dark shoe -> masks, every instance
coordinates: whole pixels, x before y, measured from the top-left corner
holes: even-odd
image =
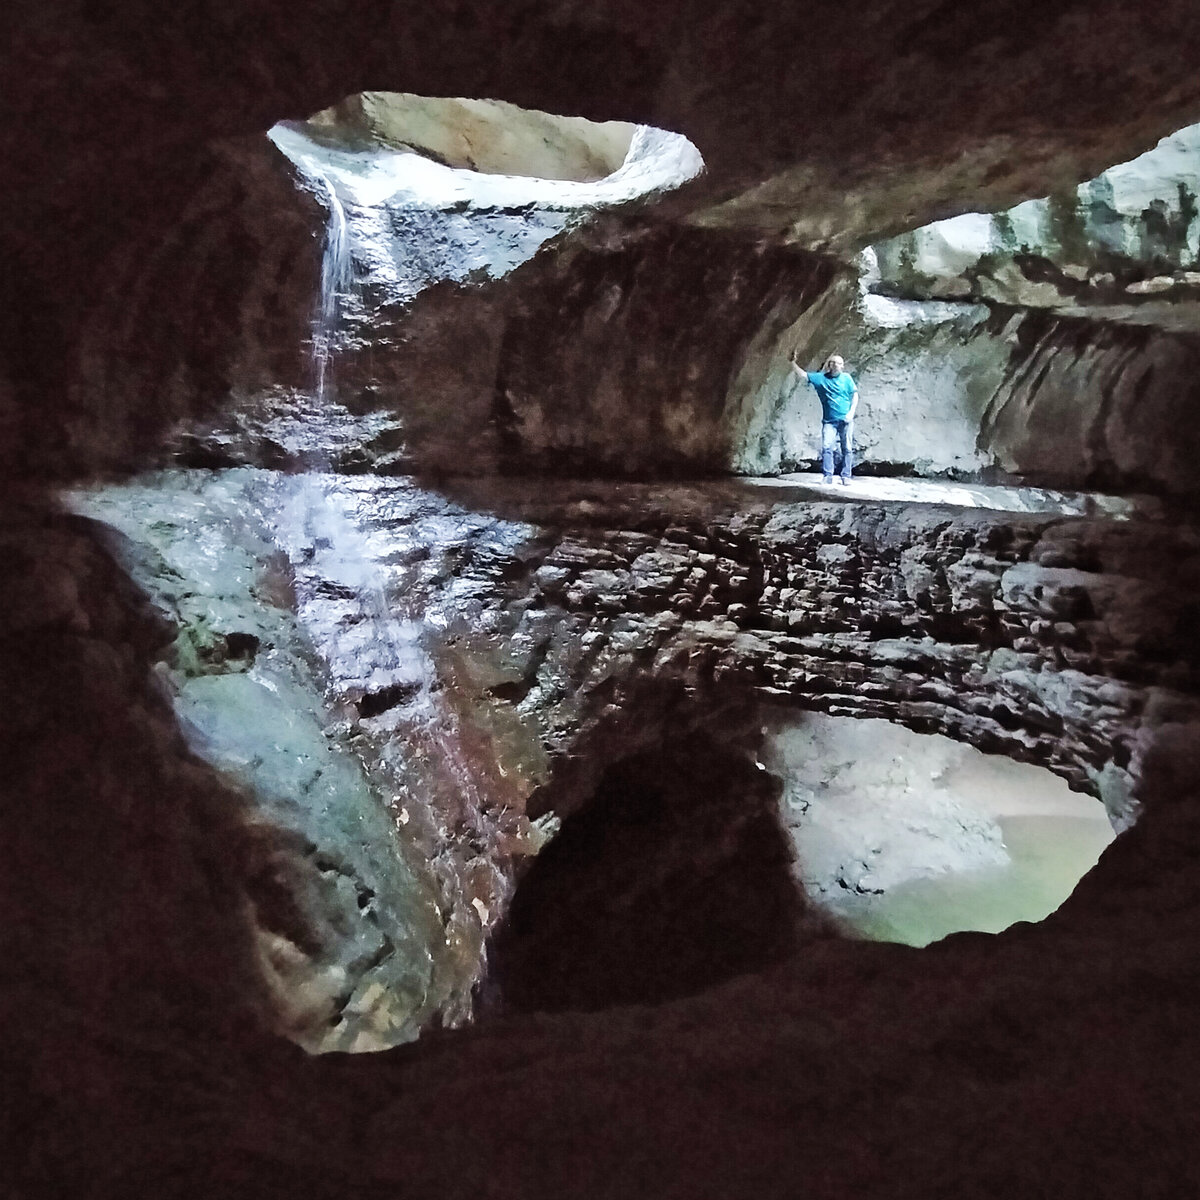
[[[846,476],[842,476],[840,481],[843,486],[848,486],[852,482],[851,477]]]

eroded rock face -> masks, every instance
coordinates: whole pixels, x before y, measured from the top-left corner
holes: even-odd
[[[736,465],[753,473],[808,464],[819,454],[815,403],[808,389],[793,381],[785,360],[790,348],[814,366],[837,348],[860,384],[862,401],[855,429],[864,469],[969,476],[996,471],[1059,486],[1092,486],[1196,495],[1192,422],[1179,420],[1177,402],[1191,405],[1196,385],[1195,208],[1200,168],[1199,136],[1193,126],[1165,140],[1152,151],[1067,192],[992,215],[973,212],[873,246],[767,353],[748,358],[730,400],[740,411]]]
[[[470,438],[472,472],[490,462],[502,472],[626,476],[701,476],[727,472],[736,435],[727,413],[729,383],[743,359],[812,304],[832,275],[831,265],[802,251],[750,242],[738,235],[674,228],[649,221],[601,222],[476,298],[434,292],[403,326],[408,345],[396,356],[397,370],[420,383],[401,387],[418,468],[443,473],[461,472],[463,438]]]
[[[15,288],[3,305],[5,388],[31,418],[9,423],[20,436],[4,470],[63,475],[129,463],[154,446],[171,419],[246,401],[263,388],[303,386],[298,356],[311,310],[287,302],[292,288],[316,281],[311,219],[297,223],[264,200],[256,167],[242,163],[231,176],[222,144],[258,138],[280,119],[300,119],[371,86],[433,96],[474,96],[603,120],[635,120],[689,135],[709,164],[706,177],[661,212],[705,227],[734,225],[747,236],[845,252],[955,210],[993,208],[1090,176],[1195,118],[1200,92],[1183,63],[1200,32],[1186,3],[1156,11],[1162,28],[1135,20],[1117,3],[1043,15],[1021,2],[979,13],[878,3],[868,11],[838,5],[748,16],[699,0],[665,17],[609,4],[586,17],[556,6],[456,19],[397,8],[364,25],[324,13],[300,18],[269,0],[247,0],[219,22],[172,18],[149,33],[132,10],[67,13],[46,9],[16,30],[3,68],[13,101],[4,136],[9,185],[0,236]],[[830,70],[855,76],[855,104],[845,105],[799,62],[796,47],[809,44],[821,28]],[[740,361],[703,362],[710,389],[722,388]],[[580,308],[603,322],[606,299],[587,296]],[[229,29],[238,29],[237,68],[230,67]],[[668,346],[646,355],[649,365],[673,354]],[[566,370],[557,386],[570,392],[578,381]]]
[[[260,1030],[278,1016],[254,938],[255,911],[276,914],[278,863],[303,871],[310,849],[246,826],[242,797],[191,755],[145,672],[170,635],[78,526],[36,506],[10,514],[6,671],[6,900],[5,1073],[25,1102],[4,1114],[11,1177],[30,1194],[334,1196],[383,1186],[430,1194],[794,1195],[799,1181],[815,1195],[1176,1193],[1194,1181],[1197,775],[1188,530],[1100,534],[1092,524],[1002,520],[992,528],[921,510],[893,541],[886,515],[844,537],[834,516],[753,512],[747,542],[730,504],[657,509],[588,493],[570,518],[552,517],[543,483],[512,512],[548,534],[540,582],[513,587],[554,617],[565,643],[542,675],[538,634],[471,648],[499,712],[552,695],[608,699],[589,742],[554,743],[540,802],[586,806],[607,743],[656,736],[633,722],[645,668],[683,673],[649,708],[742,702],[748,691],[897,716],[1047,761],[1128,815],[1131,774],[1145,813],[1051,922],[996,939],[959,938],[929,954],[824,942],[773,972],[653,1009],[507,1023],[374,1062],[310,1061]],[[0,422],[19,448],[4,467],[38,477],[137,463],[170,421],[226,402],[244,312],[267,326],[248,340],[264,385],[296,388],[319,251],[308,219],[268,243],[274,209],[253,202],[225,236],[244,194],[214,164],[213,140],[253,137],[372,85],[431,95],[494,96],[552,111],[649,122],[692,135],[711,172],[672,212],[846,250],[963,209],[996,208],[1091,175],[1197,116],[1197,11],[1183,0],[1147,11],[1120,4],[824,4],[749,13],[723,5],[390,6],[369,13],[248,0],[211,17],[191,7],[45,5],[18,15],[3,50],[5,185],[0,243],[11,285],[0,300]],[[403,679],[379,687],[349,669],[339,678],[363,722],[403,707]],[[240,678],[254,647],[230,636],[188,639],[198,661]],[[855,77],[853,104],[801,59],[819,37],[833,70]],[[446,576],[492,596],[508,552]],[[305,303],[244,305],[237,296],[293,292]],[[481,600],[474,611],[503,631],[513,612]],[[805,602],[782,593],[799,565]]]
[[[292,848],[253,878],[270,894],[261,921],[278,1026],[311,1048],[369,1049],[406,1040],[430,1017],[461,1021],[482,966],[484,940],[506,915],[517,882],[563,820],[604,824],[607,803],[646,823],[646,860],[679,891],[744,867],[745,853],[719,840],[711,870],[693,877],[708,841],[695,832],[747,789],[733,782],[700,800],[690,835],[688,799],[701,786],[669,783],[692,768],[649,765],[690,738],[714,744],[712,778],[749,771],[767,706],[790,705],[843,716],[882,717],[1046,767],[1103,801],[1118,829],[1139,812],[1142,763],[1166,725],[1195,722],[1196,646],[1186,640],[1197,546],[1193,530],[1145,522],[776,500],[761,488],[578,485],[555,497],[534,481],[465,483],[454,502],[407,479],[290,475],[248,470],[178,473],[76,496],[75,506],[122,529],[124,559],[179,633],[162,655],[177,715],[197,754],[246,795],[262,837]],[[609,919],[596,912],[597,951],[563,974],[558,991],[535,984],[558,926],[518,914],[514,948],[503,951],[517,1004],[598,1007],[637,991],[631,982],[595,989],[616,966],[600,952],[625,912],[617,901]],[[621,853],[593,858],[587,830],[562,837],[582,841],[581,919],[600,885],[622,895]],[[676,982],[666,959],[651,993],[672,996],[735,970],[714,951],[712,974],[681,944]],[[737,970],[772,960],[793,944],[800,912],[780,899],[779,925]],[[571,890],[551,861],[530,874]],[[681,938],[664,912],[664,926],[645,937]],[[746,831],[756,846],[770,823]]]
[[[369,92],[360,94],[314,116],[306,123],[308,131],[328,144],[413,151],[448,166],[492,174],[578,181],[596,181],[619,170],[626,159],[637,129],[627,122],[591,122],[578,117],[563,117],[523,110],[514,105],[485,100],[431,98],[399,93]]]
[[[1099,487],[1127,492],[1154,491],[1194,498],[1198,484],[1194,425],[1179,418],[1178,403],[1190,404],[1195,391],[1200,347],[1195,334],[1010,307],[935,301],[902,301],[861,293],[844,283],[743,371],[746,389],[739,397],[741,437],[736,465],[751,474],[808,468],[819,456],[820,409],[810,389],[792,377],[786,362],[786,348],[798,345],[803,362],[814,364],[832,347],[841,351],[861,390],[855,430],[861,470],[972,478],[996,476],[1059,487]]]

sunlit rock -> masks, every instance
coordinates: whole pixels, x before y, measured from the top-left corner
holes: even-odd
[[[1200,126],[1189,126],[1164,139],[1153,149],[1131,161],[1117,165],[1070,191],[1028,201],[1001,213],[965,213],[875,245],[881,274],[878,286],[889,293],[914,299],[952,295],[1027,306],[1065,307],[1113,302],[1122,286],[1129,295],[1160,294],[1176,285],[1163,269],[1176,271],[1182,285],[1200,255]]]
[[[1019,920],[1040,920],[1057,908],[1115,835],[1103,809],[1090,797],[1072,794],[1060,780],[1027,765],[984,755],[935,735],[914,734],[893,724],[810,715],[774,718],[760,753],[761,763],[782,781],[781,813],[795,845],[796,873],[812,903],[863,934],[920,945],[960,928],[999,931]]]
[[[447,167],[488,174],[553,180],[594,181],[610,176],[625,165],[639,128],[624,121],[597,122],[575,117],[528,111],[507,103],[459,98],[449,99],[390,92],[367,92],[348,97],[333,107],[313,115],[304,125],[305,132],[331,148],[366,151],[389,150],[421,154]]]

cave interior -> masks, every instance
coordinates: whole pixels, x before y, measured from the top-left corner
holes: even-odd
[[[1200,423],[1200,13],[1189,3],[813,0],[776,9],[699,0],[656,11],[618,1],[291,6],[260,0],[152,11],[142,2],[23,5],[0,55],[5,173],[0,247],[10,283],[0,300],[0,521],[4,711],[2,1161],[13,1197],[331,1197],[352,1190],[437,1197],[1146,1197],[1200,1195],[1200,956]],[[859,385],[853,480],[822,479],[820,407],[791,360],[815,372],[836,351]]]

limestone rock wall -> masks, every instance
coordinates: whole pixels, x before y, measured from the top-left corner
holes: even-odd
[[[836,348],[859,384],[861,401],[855,431],[862,469],[971,478],[996,474],[1042,485],[1194,496],[1200,483],[1194,467],[1198,447],[1193,425],[1184,415],[1195,405],[1200,346],[1194,333],[1028,309],[935,301],[902,301],[860,293],[848,283],[750,365],[731,398],[743,433],[735,465],[750,474],[805,468],[819,456],[820,409],[812,390],[789,373],[785,356],[793,346],[811,370]]]
[[[399,405],[415,434],[416,466],[450,472],[463,467],[462,448],[489,438],[491,461],[505,472],[667,476],[721,473],[728,469],[733,438],[725,413],[728,386],[758,343],[786,325],[817,298],[830,275],[829,264],[803,252],[744,239],[738,234],[710,234],[646,221],[613,220],[593,226],[475,299],[432,293],[427,308],[419,305],[405,328],[406,347],[397,357]],[[472,463],[487,463],[487,452],[471,454]]]
[[[402,1041],[434,1013],[456,1021],[481,970],[484,940],[506,913],[516,881],[562,821],[590,808],[605,772],[635,755],[654,756],[689,736],[752,749],[769,710],[792,706],[844,716],[884,718],[1048,768],[1103,802],[1118,829],[1155,798],[1142,792],[1142,763],[1170,728],[1195,725],[1200,646],[1189,636],[1198,548],[1194,530],[1153,523],[947,509],[794,502],[730,484],[700,488],[589,484],[552,496],[528,482],[463,481],[453,501],[405,479],[285,476],[244,470],[175,474],[77,496],[76,505],[120,527],[140,551],[128,560],[181,632],[167,663],[176,712],[200,756],[246,794],[259,827],[301,836],[304,868],[335,875],[314,891],[277,873],[278,896],[297,894],[288,939],[299,948],[276,982],[281,1026],[313,1048],[368,1048]]]
[[[981,299],[1034,306],[1132,302],[1169,291],[1186,291],[1200,251],[1200,127],[1189,126],[1162,140],[1155,148],[1127,163],[1118,164],[1070,191],[1028,201],[1001,213],[969,213],[915,230],[872,247],[881,273],[878,286],[888,294],[906,298]]]
[[[967,476],[997,472],[1037,483],[1196,495],[1196,445],[1188,414],[1195,405],[1198,349],[1195,297],[1195,194],[1200,178],[1199,134],[1190,126],[1132,162],[1121,164],[1073,190],[996,214],[963,214],[870,247],[815,307],[744,371],[730,397],[738,431],[735,465],[746,472],[785,470],[814,461],[819,452],[817,403],[809,390],[789,374],[785,358],[793,347],[806,365],[817,366],[833,349],[843,353],[862,390],[855,438],[867,469]]]

